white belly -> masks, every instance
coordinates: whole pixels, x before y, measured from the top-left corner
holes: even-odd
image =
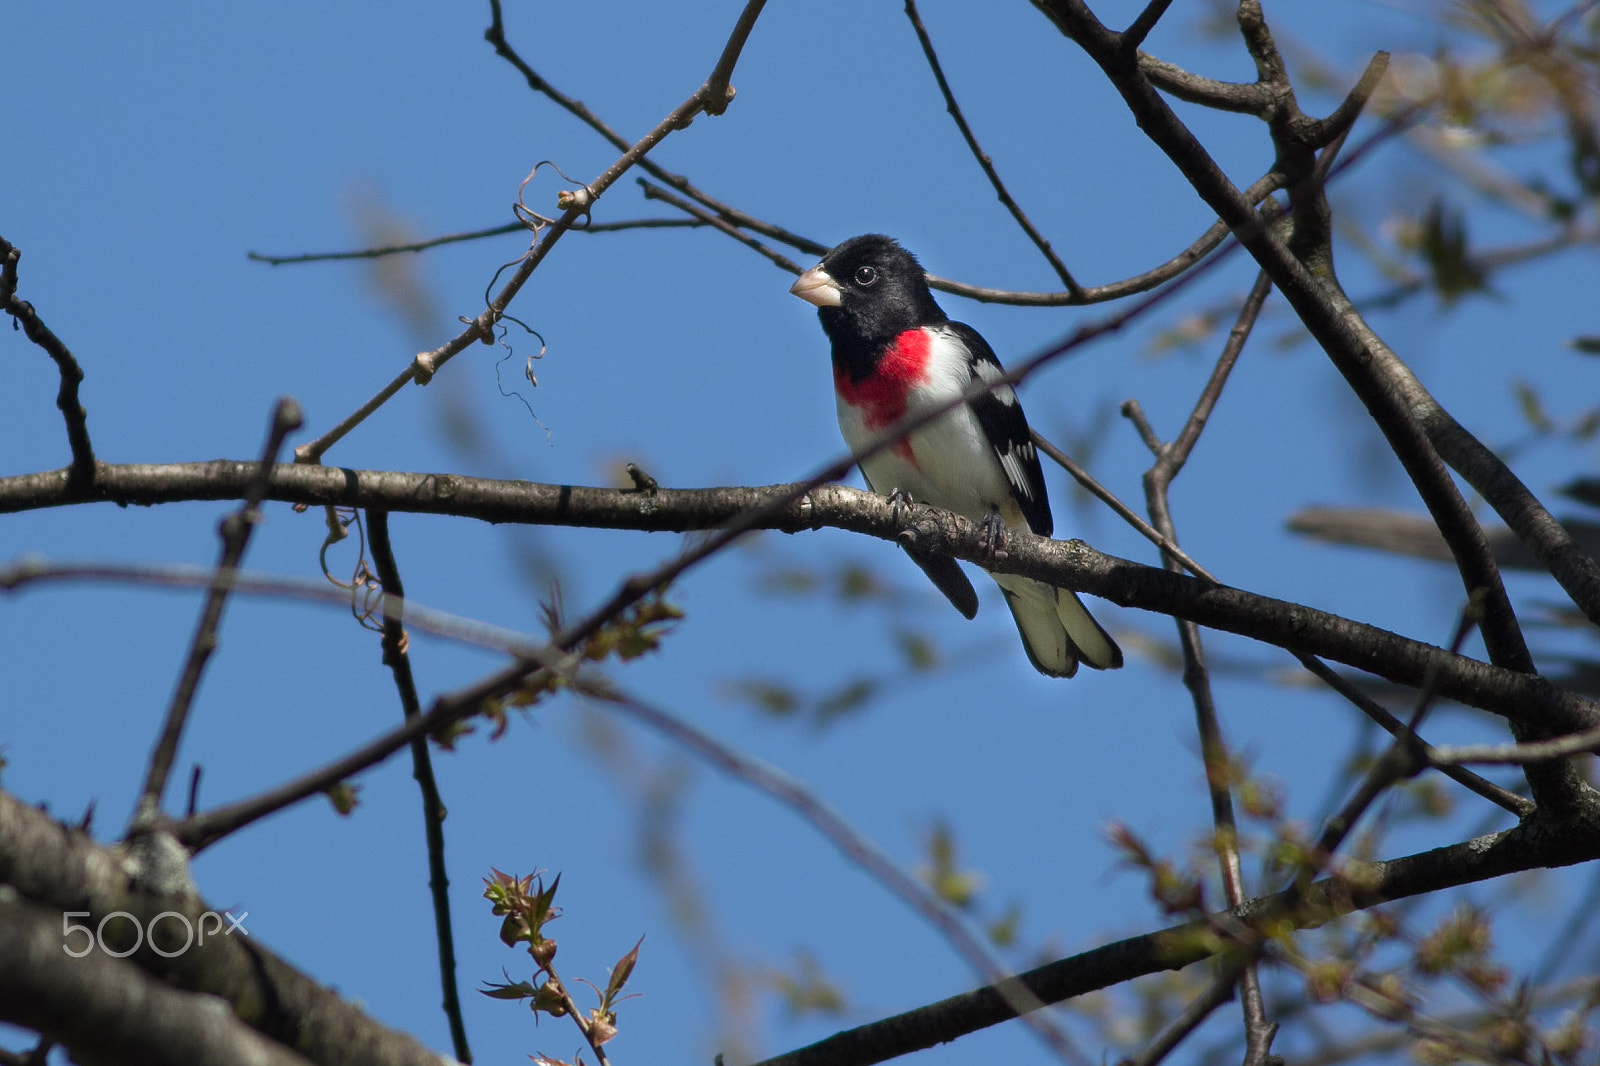
[[[978,521],[997,507],[1008,526],[1026,529],[1026,521],[1014,503],[998,459],[969,408],[963,405],[914,432],[905,442],[887,448],[859,464],[871,489],[885,495],[897,489],[912,496],[914,500],[951,510]],[[865,427],[860,410],[840,400],[837,409],[842,436],[852,449],[859,449],[876,435]],[[915,403],[906,411],[909,418],[920,413]],[[934,401],[925,402],[923,410]]]

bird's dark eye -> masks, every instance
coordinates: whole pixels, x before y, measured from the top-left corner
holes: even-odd
[[[878,279],[878,273],[876,269],[869,265],[863,265],[856,270],[854,277],[856,284],[864,287],[868,287],[876,283]]]

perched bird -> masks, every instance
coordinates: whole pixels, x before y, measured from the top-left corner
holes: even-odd
[[[934,300],[917,259],[891,238],[870,233],[843,241],[796,281],[790,292],[815,305],[831,345],[838,418],[846,443],[854,450],[903,419],[955,399],[977,381],[994,381],[1005,373],[988,343],[971,326],[951,321]],[[1014,389],[1003,384],[921,427],[905,439],[861,462],[863,474],[874,492],[900,494],[986,522],[1051,536],[1053,521],[1038,457]],[[1080,661],[1099,670],[1122,666],[1122,652],[1073,592],[1017,575],[993,574],[1015,619],[1029,661],[1040,673],[1054,677],[1073,677]],[[905,549],[965,617],[974,617],[979,602],[971,584],[955,559]]]

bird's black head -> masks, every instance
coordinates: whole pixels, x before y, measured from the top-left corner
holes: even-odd
[[[947,317],[934,300],[927,285],[925,273],[913,255],[888,236],[869,234],[848,239],[827,253],[816,267],[804,273],[791,289],[792,293],[818,306],[821,323],[834,343],[879,343],[910,329],[946,321]]]

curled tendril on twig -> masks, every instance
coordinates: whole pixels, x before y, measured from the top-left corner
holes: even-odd
[[[351,607],[352,615],[361,627],[369,631],[382,633],[384,627],[381,615],[384,599],[384,592],[380,581],[363,556],[357,563],[351,584],[352,600]]]
[[[565,181],[579,187],[573,190],[561,190],[557,196],[557,205],[563,212],[577,207],[583,211],[581,226],[575,221],[571,228],[578,229],[587,228],[592,219],[589,209],[597,196],[588,184],[578,182],[569,176],[552,160],[542,160],[537,163],[519,186],[517,200],[513,207],[514,215],[533,232],[536,241],[542,229],[554,223],[554,219],[541,214],[528,207],[525,201],[526,188],[534,180],[540,169],[547,166],[551,168]]]
[[[319,551],[319,564],[324,577],[332,584],[340,589],[351,590],[359,587],[362,573],[366,570],[366,546],[364,530],[358,510],[353,507],[336,505],[327,507],[328,532]],[[334,575],[328,557],[329,549],[348,538],[351,525],[355,527],[358,551],[356,563],[351,581],[344,581]]]
[[[500,375],[501,366],[515,355],[513,347],[505,340],[507,330],[502,327],[499,344],[505,349],[506,353],[496,364],[495,368],[497,387],[502,397],[510,398],[514,397],[523,403],[529,414],[545,433],[547,442],[550,443],[551,431],[538,416],[525,396],[518,390],[506,390]],[[540,342],[540,348],[537,353],[531,354],[525,359],[523,373],[524,378],[534,387],[538,387],[538,382],[533,370],[534,361],[543,359],[547,350],[547,343],[539,332],[513,316],[506,315],[503,320],[515,323]]]
[[[379,615],[381,611],[383,592],[381,583],[367,561],[365,533],[358,508],[342,507],[330,508],[329,535],[325,539],[319,554],[319,562],[325,578],[337,587],[351,593],[351,614],[363,628],[375,632],[381,632],[383,627]],[[346,539],[351,525],[356,529],[358,552],[350,580],[346,582],[334,576],[327,557],[330,547]]]

